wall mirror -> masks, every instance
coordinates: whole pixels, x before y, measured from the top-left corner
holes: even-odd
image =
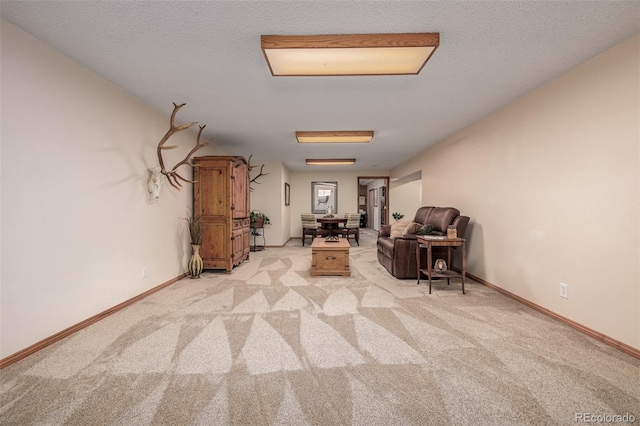
[[[338,214],[338,199],[337,195],[338,187],[338,182],[315,181],[311,183],[311,206],[313,214],[327,214],[329,209],[332,214]]]

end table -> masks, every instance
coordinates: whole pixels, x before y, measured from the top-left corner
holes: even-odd
[[[431,294],[432,282],[432,278],[448,278],[446,279],[461,277],[462,285],[462,293],[465,294],[464,288],[466,272],[466,249],[465,244],[466,240],[462,238],[448,238],[445,236],[418,236],[416,248],[417,278],[417,284],[420,283],[421,274],[427,275],[429,282],[429,294]],[[449,268],[447,271],[438,272],[433,270],[432,247],[447,247],[447,264]],[[451,270],[451,247],[461,247],[462,251],[462,266],[461,273]],[[427,269],[421,268],[420,261],[420,251],[423,247],[427,249]]]

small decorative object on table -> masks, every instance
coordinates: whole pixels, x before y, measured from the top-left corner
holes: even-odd
[[[444,259],[437,259],[434,266],[435,271],[439,273],[445,272],[447,269],[447,265]]]
[[[433,228],[431,224],[426,224],[428,225],[423,225],[417,232],[416,230],[416,235],[420,235],[424,236],[427,235],[431,235],[433,231]]]
[[[329,236],[325,238],[326,243],[327,242],[337,242],[339,241],[339,237],[337,236]]]
[[[333,212],[334,211],[332,206],[327,206],[326,212],[326,216],[323,217],[328,218],[332,218],[334,217]]]
[[[457,230],[455,226],[453,225],[449,225],[447,229],[447,237],[450,238],[457,238]]]

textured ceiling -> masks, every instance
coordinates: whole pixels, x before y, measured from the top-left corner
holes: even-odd
[[[356,169],[390,169],[486,115],[605,50],[640,32],[640,1],[325,1],[261,1],[157,2],[101,2],[1,1],[2,17],[169,115],[172,101],[188,103],[180,112],[179,122],[196,121],[207,125],[208,137],[231,152],[267,160],[282,160],[291,170],[305,170],[304,158],[356,157]],[[387,32],[440,32],[441,45],[418,76],[332,77],[271,77],[260,48],[260,34],[382,33]],[[297,144],[293,133],[297,130],[375,130],[373,142],[346,146]]]

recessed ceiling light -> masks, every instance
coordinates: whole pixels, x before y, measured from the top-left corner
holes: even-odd
[[[296,131],[296,138],[299,143],[366,143],[370,142],[374,134],[374,131]]]
[[[284,35],[261,35],[261,48],[273,76],[338,76],[361,75],[393,75],[418,74],[439,45],[439,33],[401,33],[397,34],[361,34],[288,36]]]
[[[356,160],[354,159],[306,159],[306,164],[309,165],[351,165],[355,164]]]

